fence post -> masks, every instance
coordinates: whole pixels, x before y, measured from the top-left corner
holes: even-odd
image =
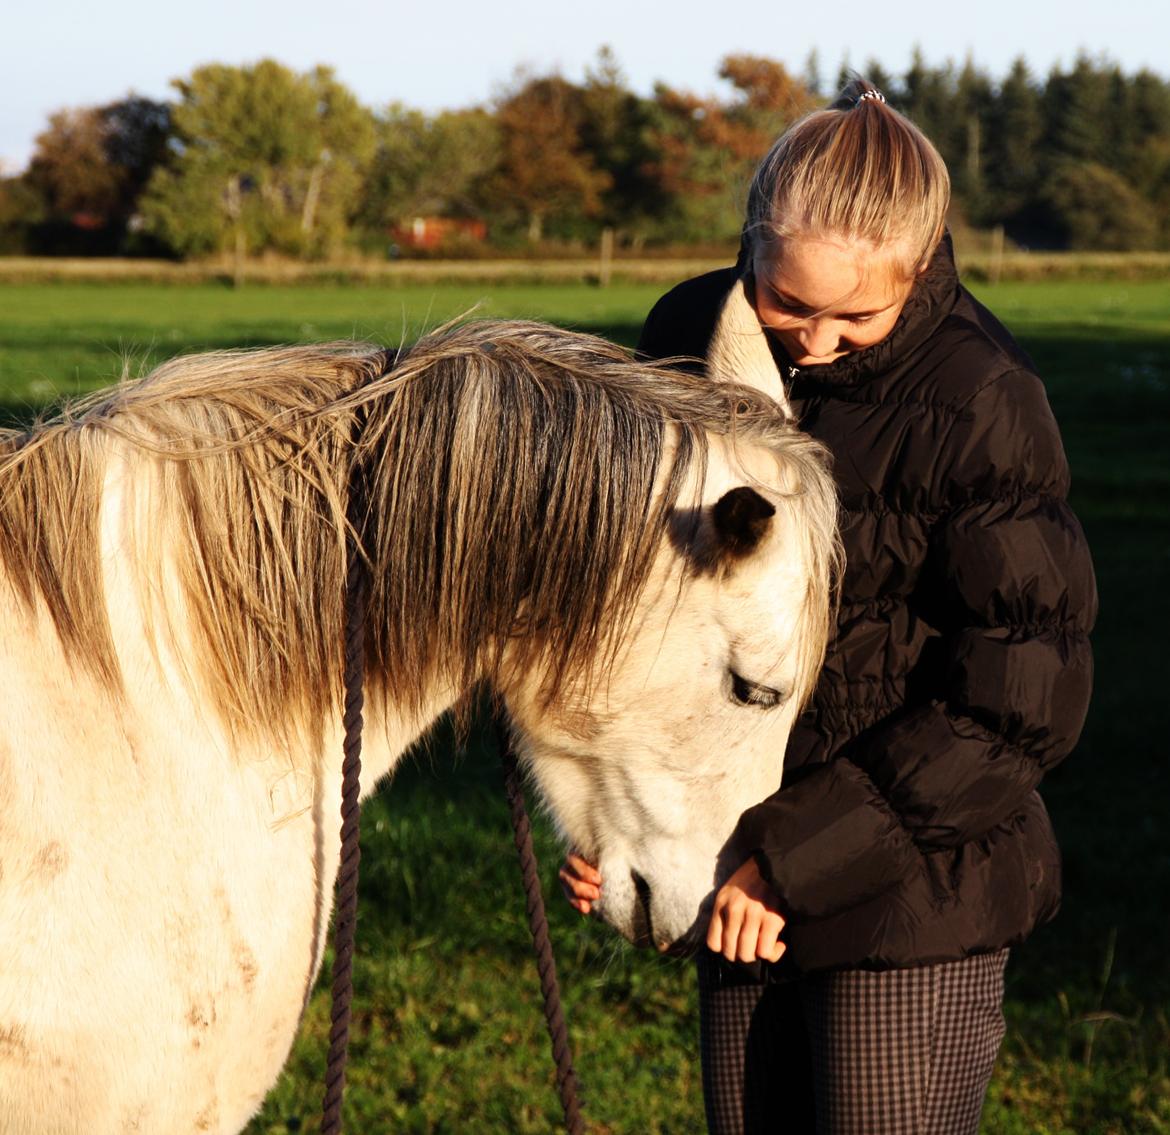
[[[599,286],[604,287],[608,286],[611,280],[614,238],[614,229],[608,226],[602,230],[601,236],[599,272],[598,277]]]
[[[1003,224],[997,224],[992,231],[992,251],[990,271],[990,280],[992,284],[999,284],[1003,267],[1005,237]]]

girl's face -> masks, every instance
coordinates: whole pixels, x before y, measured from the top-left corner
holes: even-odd
[[[777,338],[796,366],[827,364],[849,353],[883,341],[893,328],[912,289],[913,279],[904,279],[898,266],[903,262],[895,252],[877,250],[868,243],[798,237],[768,242],[757,249],[753,263],[755,309],[762,325]]]

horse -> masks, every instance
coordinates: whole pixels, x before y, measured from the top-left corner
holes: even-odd
[[[741,811],[778,786],[787,731],[809,692],[827,640],[836,502],[821,450],[760,390],[641,362],[600,339],[535,323],[472,321],[443,328],[396,352],[353,343],[227,351],[175,359],[0,441],[0,677],[5,693],[0,744],[0,1132],[237,1132],[257,1109],[285,1062],[321,963],[338,865],[342,650],[347,540],[353,540],[369,574],[364,789],[367,793],[440,714],[488,688],[506,710],[521,761],[566,840],[599,863],[608,883],[600,914],[627,938],[662,948],[693,944],[722,872],[721,853]]]

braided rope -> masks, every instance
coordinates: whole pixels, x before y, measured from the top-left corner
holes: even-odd
[[[506,792],[511,814],[515,847],[519,855],[528,916],[544,1003],[545,1017],[556,1067],[556,1080],[565,1120],[565,1126],[570,1135],[584,1135],[585,1129],[577,1095],[578,1084],[572,1061],[566,1022],[561,1003],[555,965],[529,821],[516,759],[511,747],[506,727],[497,716],[495,724],[499,751],[504,770]]]
[[[359,811],[365,658],[365,625],[369,580],[355,533],[361,531],[360,496],[351,485],[350,537],[347,543],[346,616],[344,659],[344,729],[341,816],[341,856],[336,886],[335,953],[332,974],[331,1024],[321,1128],[322,1135],[342,1135],[341,1109],[344,1090],[352,1000],[352,966],[356,928],[360,830]],[[519,854],[528,914],[556,1071],[557,1086],[569,1135],[586,1135],[577,1096],[577,1082],[571,1056],[528,817],[516,760],[508,740],[507,730],[497,716],[496,725],[516,848]]]
[[[365,626],[367,583],[365,566],[352,536],[349,544],[346,592],[344,754],[342,770],[341,837],[342,846],[337,889],[330,1035],[321,1135],[341,1135],[341,1102],[344,1091],[352,994],[352,964],[356,926],[358,869],[360,864],[359,827],[359,804],[361,761]]]

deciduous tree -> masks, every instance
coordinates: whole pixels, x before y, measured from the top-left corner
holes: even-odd
[[[1109,251],[1140,250],[1154,247],[1160,235],[1157,220],[1150,202],[1142,197],[1117,173],[1098,164],[1065,161],[1055,168],[1043,190],[1043,199],[1051,212],[1065,248],[1077,250]]]
[[[91,225],[104,225],[109,222],[119,200],[121,175],[117,166],[109,159],[107,125],[100,108],[89,107],[61,110],[51,115],[46,129],[36,137],[34,153],[26,176],[28,184],[40,194],[49,216],[56,220],[70,221],[83,215],[92,219]]]
[[[724,102],[659,85],[655,88],[653,138],[658,154],[654,167],[661,187],[673,197],[671,215],[665,225],[666,233],[677,238],[722,241],[734,239],[741,225],[747,184],[753,170],[773,141],[793,120],[817,106],[817,100],[800,81],[792,78],[780,62],[749,55],[730,55],[721,62],[719,75],[733,87],[733,98]]]
[[[321,255],[343,242],[376,144],[373,117],[325,66],[299,75],[271,59],[250,66],[207,65],[174,84],[180,96],[173,112],[173,160],[153,177],[144,205],[150,226],[182,252],[203,252],[232,247],[240,254],[271,249],[293,254]]]
[[[501,157],[500,133],[494,118],[481,108],[444,112],[431,116],[399,104],[391,104],[377,121],[377,150],[364,186],[361,219],[366,228],[377,232],[417,216],[466,216],[478,213],[483,204],[485,181],[496,171]]]
[[[37,242],[47,251],[93,251],[112,252],[124,249],[128,232],[146,182],[165,153],[170,109],[164,104],[132,95],[106,106],[66,109],[53,114],[45,131],[40,134],[24,181],[27,188],[41,199],[43,215],[37,227]]]
[[[600,169],[582,142],[582,129],[586,115],[582,90],[558,75],[528,78],[520,76],[511,90],[498,101],[495,113],[500,132],[502,153],[499,173],[493,185],[493,197],[525,218],[528,241],[533,244],[542,238],[548,219],[570,220],[597,215],[602,207],[603,195],[613,182],[610,174]]]

